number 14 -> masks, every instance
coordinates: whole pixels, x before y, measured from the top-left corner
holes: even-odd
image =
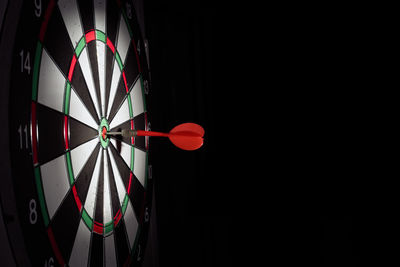
[[[24,50],[21,50],[20,54],[19,54],[21,58],[21,71],[22,73],[26,70],[28,73],[29,76],[31,70],[30,59],[30,53],[28,52],[25,53]]]

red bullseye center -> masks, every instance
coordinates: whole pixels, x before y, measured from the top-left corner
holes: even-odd
[[[103,125],[102,132],[102,137],[104,141],[106,140],[107,132],[107,128],[104,126]]]

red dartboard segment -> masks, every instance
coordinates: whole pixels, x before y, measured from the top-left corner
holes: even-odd
[[[72,78],[75,67],[77,60],[75,53],[72,58],[69,70],[68,77],[70,83],[72,80]]]
[[[124,82],[126,93],[130,92],[129,91],[129,89],[127,85],[127,79],[126,81],[125,71],[123,71],[122,74]]]
[[[76,205],[77,205],[79,211],[81,211],[82,207],[82,204],[76,190],[75,184],[72,188],[73,193]]]
[[[127,267],[130,266],[132,259],[132,258],[131,254],[128,254],[128,256],[126,260],[123,265],[123,267]]]
[[[106,41],[107,45],[111,50],[113,53],[114,55],[115,53],[115,48],[113,44],[108,37],[107,37]]]
[[[119,222],[122,217],[121,209],[120,208],[114,217],[114,227],[115,227],[117,226]]]
[[[132,42],[134,49],[137,62],[139,73],[141,73],[142,72],[140,62],[139,56],[137,50],[136,44],[134,39],[132,37]]]
[[[86,42],[87,44],[96,39],[96,34],[94,30],[87,32],[85,35]]]
[[[129,185],[128,183],[127,193],[129,196],[130,193],[132,180],[133,174],[134,173],[130,172]]]
[[[65,145],[65,149],[68,150],[69,148],[69,142],[68,140],[69,138],[68,131],[69,133],[68,128],[68,116],[65,115],[64,118],[64,135]]]
[[[32,101],[31,108],[31,130],[32,144],[33,162],[35,164],[39,163],[38,162],[37,149],[37,131],[36,112],[36,103]]]
[[[65,264],[65,262],[60,251],[56,241],[51,227],[48,227],[47,229],[47,233],[53,250],[58,262],[61,265],[59,266],[64,266]]]
[[[101,234],[102,236],[103,232],[103,224],[102,224],[98,222],[94,221],[93,227],[93,231],[98,234]]]

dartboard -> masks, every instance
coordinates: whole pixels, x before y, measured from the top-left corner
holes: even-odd
[[[151,179],[148,158],[148,137],[110,137],[103,134],[107,131],[117,131],[121,129],[148,130],[148,124],[146,101],[149,79],[147,45],[140,27],[134,5],[131,1],[113,0],[33,0],[29,1],[10,1],[8,12],[15,12],[15,33],[9,36],[11,58],[8,107],[8,127],[10,158],[10,193],[3,192],[2,203],[3,207],[14,206],[6,202],[14,202],[16,218],[5,222],[11,246],[17,262],[20,266],[140,266],[143,258],[150,213]]]

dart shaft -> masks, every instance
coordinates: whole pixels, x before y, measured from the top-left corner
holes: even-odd
[[[107,135],[112,136],[121,135],[128,138],[130,137],[143,136],[156,136],[167,137],[170,135],[166,133],[156,132],[151,131],[135,130],[124,129],[120,132],[108,132]]]
[[[122,135],[122,132],[107,132],[107,135],[111,136],[118,135]]]
[[[170,135],[167,133],[163,133],[159,132],[149,131],[137,130],[136,133],[137,136],[156,136],[167,137]]]
[[[122,135],[124,137],[136,137],[136,132],[135,130],[123,129],[122,131],[118,132],[107,132],[107,135],[110,136],[115,136]]]

